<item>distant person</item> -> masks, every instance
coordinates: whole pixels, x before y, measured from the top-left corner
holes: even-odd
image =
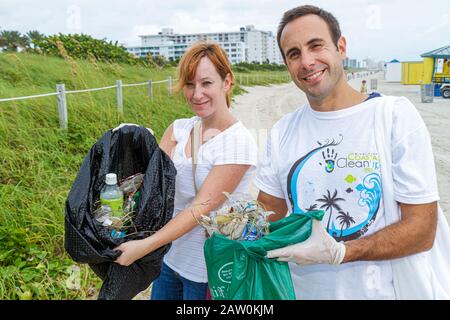
[[[226,53],[216,44],[205,42],[196,43],[186,51],[179,64],[179,88],[183,93],[195,116],[191,118],[175,120],[167,129],[160,141],[160,146],[172,159],[177,170],[174,217],[167,225],[146,239],[126,242],[116,249],[123,252],[115,262],[126,266],[164,245],[173,242],[169,252],[165,255],[160,276],[152,283],[151,300],[205,300],[207,293],[207,274],[203,248],[206,238],[204,230],[197,222],[201,217],[220,207],[227,200],[223,193],[246,192],[257,164],[258,157],[256,144],[248,130],[230,112],[231,99],[230,95],[235,80]],[[192,142],[199,138],[196,168],[193,167]],[[193,137],[195,125],[200,125],[200,137]]]
[[[367,93],[367,89],[366,80],[362,80],[360,91],[360,92],[365,94]]]
[[[332,14],[314,6],[306,5],[289,10],[283,16],[278,29],[277,40],[284,60],[295,84],[306,94],[308,102],[276,123],[268,137],[265,153],[257,174],[255,184],[260,189],[258,200],[269,210],[274,211],[273,220],[281,219],[286,213],[308,215],[308,211],[319,209],[325,212],[323,221],[313,220],[311,235],[306,241],[268,252],[268,257],[296,263],[290,265],[297,299],[450,299],[450,231],[446,219],[438,205],[439,198],[433,154],[428,130],[414,105],[405,97],[393,97],[362,93],[352,88],[347,82],[342,63],[346,56],[347,44],[340,31],[339,23]]]

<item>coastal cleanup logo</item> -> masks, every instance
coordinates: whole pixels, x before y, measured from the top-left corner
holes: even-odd
[[[339,139],[340,140],[336,141],[334,139],[330,141],[328,139],[324,142],[317,141],[319,147],[313,150],[310,156],[314,153],[320,150],[321,150],[321,152],[324,164],[322,162],[318,162],[320,166],[324,166],[327,173],[331,173],[334,171],[338,154],[335,150],[335,147],[339,145],[342,141],[343,139],[343,135],[339,133]]]
[[[334,171],[336,158],[337,158],[338,154],[336,153],[335,152],[334,148],[327,148],[326,150],[322,151],[322,156],[325,163],[325,170],[327,173],[331,173]],[[318,163],[321,165],[322,165],[322,163]]]
[[[356,239],[366,234],[376,219],[380,206],[382,195],[379,154],[371,152],[345,152],[339,144],[344,140],[341,134],[338,140],[328,139],[318,143],[319,145],[302,156],[292,165],[287,178],[287,191],[292,210],[296,213],[303,213],[314,210],[325,210],[324,223],[327,233],[337,241],[348,241]],[[333,179],[329,179],[329,174],[333,174]]]

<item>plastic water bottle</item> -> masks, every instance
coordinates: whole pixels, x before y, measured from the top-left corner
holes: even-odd
[[[101,191],[100,196],[100,201],[102,205],[106,205],[110,207],[112,212],[112,215],[116,217],[121,217],[123,214],[123,193],[119,187],[117,183],[117,175],[114,173],[108,173],[105,180],[105,184]]]

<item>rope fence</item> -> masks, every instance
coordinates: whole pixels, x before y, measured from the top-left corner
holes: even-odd
[[[112,89],[116,89],[118,111],[123,114],[123,87],[148,86],[148,94],[149,98],[153,99],[153,85],[155,84],[168,83],[168,91],[169,95],[172,95],[172,84],[174,80],[170,76],[167,80],[155,81],[150,80],[142,83],[122,84],[122,80],[117,80],[115,85],[107,86],[98,88],[94,88],[77,90],[65,90],[65,84],[56,84],[56,92],[40,94],[28,96],[8,98],[0,98],[0,102],[14,101],[38,98],[52,96],[57,96],[58,111],[59,117],[60,129],[68,129],[68,116],[66,95],[71,94],[91,92]]]
[[[47,94],[43,94],[28,96],[23,97],[7,98],[2,98],[1,97],[0,102],[7,101],[11,101],[22,100],[34,98],[44,97],[57,95],[59,93],[45,93]]]
[[[53,96],[57,96],[58,111],[60,128],[63,129],[68,129],[68,117],[66,96],[69,94],[73,94],[107,90],[116,88],[117,106],[118,112],[123,113],[123,88],[128,87],[147,86],[148,96],[153,101],[153,87],[157,84],[167,83],[168,95],[172,96],[172,91],[173,83],[179,79],[172,79],[172,77],[168,77],[168,79],[158,81],[148,80],[149,81],[139,83],[123,84],[121,80],[116,80],[116,85],[107,86],[98,88],[94,88],[77,90],[65,90],[65,84],[56,84],[56,92],[40,94],[28,96],[7,98],[0,98],[0,102],[16,101],[21,100],[30,99]],[[271,80],[286,81],[290,81],[290,76],[287,74],[275,75],[255,74],[251,75],[247,74],[236,74],[236,80],[242,85],[247,85],[258,84],[266,80],[268,84]]]
[[[117,87],[115,84],[114,86],[110,86],[99,88],[86,89],[78,90],[74,90],[66,91],[66,94],[71,93],[81,93],[95,91],[107,90],[108,89],[115,88]]]

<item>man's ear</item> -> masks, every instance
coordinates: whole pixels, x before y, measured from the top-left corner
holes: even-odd
[[[346,38],[342,36],[338,39],[337,46],[338,51],[340,54],[342,59],[345,59],[346,57]]]

